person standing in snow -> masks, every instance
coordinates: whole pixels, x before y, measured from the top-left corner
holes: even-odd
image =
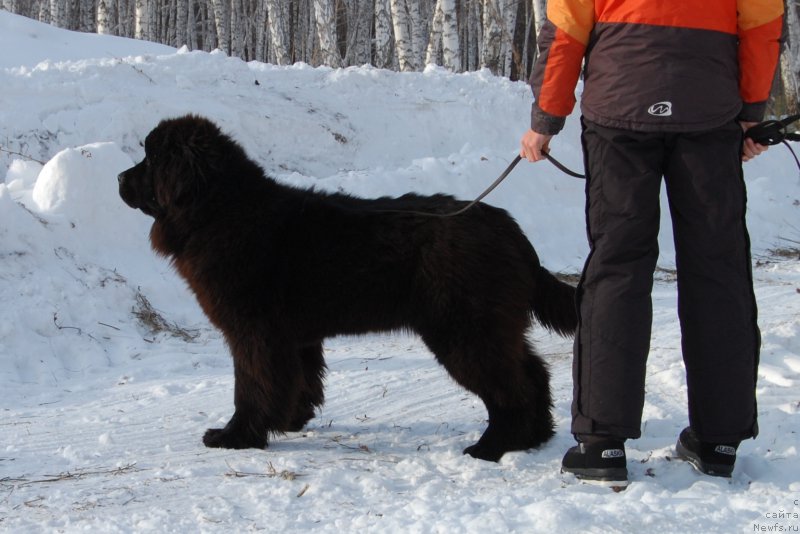
[[[584,63],[584,86],[581,101],[582,140],[586,173],[586,221],[590,250],[577,291],[579,329],[574,343],[572,432],[579,443],[565,454],[561,469],[583,479],[626,485],[627,471],[624,441],[640,437],[652,317],[651,292],[657,258],[661,178],[665,181],[673,227],[678,278],[678,306],[688,390],[689,426],[678,436],[677,453],[707,475],[731,476],[739,443],[758,434],[755,391],[760,342],[752,278],[749,239],[745,223],[746,194],[741,164],[767,149],[742,136],[745,129],[762,120],[780,53],[783,15],[782,0],[715,0],[706,2],[638,0],[548,0],[547,19],[539,37],[540,54],[530,80],[534,95],[530,130],[521,139],[521,156],[539,162],[575,105],[574,90]]]

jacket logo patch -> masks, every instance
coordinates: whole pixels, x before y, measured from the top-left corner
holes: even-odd
[[[661,117],[672,116],[672,103],[668,101],[663,101],[654,104],[649,107],[647,111],[650,115]]]

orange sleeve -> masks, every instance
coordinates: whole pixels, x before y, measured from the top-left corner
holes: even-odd
[[[547,19],[553,23],[556,27],[577,41],[583,44],[584,46],[588,44],[590,34],[595,22],[595,7],[594,0],[549,0],[547,3]]]
[[[537,92],[537,100],[539,108],[549,114],[557,116],[566,116],[570,114],[575,104],[574,92],[580,73],[583,59],[595,19],[594,0],[549,0],[547,6],[547,19],[555,28],[554,38],[549,46],[540,87]]]
[[[587,46],[579,42],[557,27],[555,37],[552,43],[544,72],[544,76],[537,100],[541,109],[546,112],[558,116],[566,116],[570,114],[575,104],[575,89],[580,74],[583,57]]]
[[[779,0],[738,0],[738,19],[740,86],[741,97],[745,103],[765,102],[769,96],[780,53],[783,24],[783,2]]]

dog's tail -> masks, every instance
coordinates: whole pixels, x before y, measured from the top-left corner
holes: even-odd
[[[538,322],[547,328],[563,336],[569,336],[575,333],[578,321],[575,300],[576,288],[560,280],[547,270],[540,266],[537,273],[536,281],[531,303],[532,312]]]

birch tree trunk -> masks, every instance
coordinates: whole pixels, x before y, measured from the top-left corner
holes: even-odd
[[[244,6],[242,0],[231,0],[230,11],[230,49],[229,54],[233,57],[239,57],[247,60],[247,46],[248,30],[245,19],[247,15],[244,10]]]
[[[39,6],[38,20],[45,23],[51,23],[50,10],[50,1],[42,1]]]
[[[65,16],[66,6],[64,0],[50,0],[50,6],[51,24],[57,27],[62,28],[66,28],[66,21]]]
[[[97,5],[97,25],[97,34],[110,34],[109,27],[109,10],[108,5],[111,0],[98,0]]]
[[[462,70],[461,63],[461,55],[457,19],[457,5],[456,0],[441,0],[443,18],[442,27],[442,49],[444,66],[454,72],[459,72]]]
[[[213,11],[214,19],[214,24],[216,32],[217,48],[230,55],[230,8],[227,0],[210,0]]]
[[[390,68],[392,60],[392,24],[390,0],[375,0],[375,22],[374,51],[373,64],[379,68]]]
[[[96,32],[96,12],[95,0],[82,0],[80,7],[80,31],[93,33]]]
[[[149,32],[148,10],[147,7],[146,0],[135,0],[134,13],[134,37],[138,39],[145,39],[145,37]]]
[[[503,39],[503,27],[504,23],[498,5],[498,0],[483,0],[483,38],[481,60],[480,67],[487,68],[494,74],[500,74],[502,70],[501,56]]]
[[[411,37],[411,48],[413,56],[413,70],[419,69],[424,63],[425,46],[428,41],[427,32],[427,24],[422,15],[421,8],[421,0],[407,0],[406,4],[408,9]]]
[[[437,0],[434,10],[433,19],[431,26],[431,30],[426,54],[425,65],[437,65],[442,51],[442,28],[444,15],[442,9],[442,0]]]
[[[497,4],[501,11],[500,15],[503,21],[502,36],[503,75],[510,78],[512,71],[512,66],[515,62],[515,53],[513,37],[519,5],[518,0],[499,0]]]
[[[361,65],[370,63],[371,57],[372,17],[372,0],[346,0],[345,4],[347,13],[347,45],[345,57],[345,65]]]
[[[255,58],[258,61],[275,63],[274,59],[271,59],[269,55],[270,48],[269,43],[269,31],[268,8],[266,0],[257,0],[255,8],[255,25],[256,29]]]
[[[332,67],[337,68],[341,66],[341,56],[338,50],[337,43],[336,20],[334,5],[334,0],[313,0],[317,34],[321,59],[322,64]]]
[[[76,29],[76,13],[75,4],[74,0],[64,0],[64,15],[63,19],[64,23],[63,28],[72,30]]]
[[[195,0],[188,0],[188,5],[187,36],[189,49],[194,50],[199,49],[198,32],[198,23],[202,29],[204,23],[202,11],[202,6],[196,6]]]
[[[274,54],[276,64],[281,65],[287,65],[291,63],[290,49],[289,47],[290,39],[288,31],[288,24],[289,7],[285,0],[266,0],[267,12],[269,28],[269,42],[271,54]]]
[[[309,63],[314,63],[314,48],[316,41],[316,30],[317,20],[314,14],[313,0],[299,0],[296,5],[295,20],[299,21],[297,28],[293,28],[294,34],[293,42],[295,43],[295,50],[299,50],[299,54],[295,59]]]
[[[788,46],[782,51],[780,67],[784,93],[787,107],[786,114],[794,114],[798,113],[798,98],[800,95],[800,19],[798,19],[797,7],[794,0],[789,0],[785,3],[786,9],[786,19],[788,39]]]
[[[127,37],[133,37],[132,7],[129,0],[117,0],[116,9],[117,12],[115,20],[117,25],[117,29],[115,35]]]
[[[474,0],[466,3],[467,17],[468,22],[467,26],[468,30],[467,39],[468,44],[467,59],[467,69],[473,71],[477,69],[480,64],[480,59],[482,55],[483,32],[483,28],[480,22],[479,4],[478,0]]]
[[[408,13],[406,9],[406,0],[390,0],[393,27],[395,39],[395,50],[401,72],[417,70],[414,61],[414,53],[411,40],[411,34],[409,29],[410,21]]]
[[[189,0],[177,0],[176,7],[175,32],[175,45],[178,47],[189,44],[188,31],[189,5]]]
[[[433,14],[433,20],[431,25],[430,38],[426,56],[426,64],[437,64],[441,56],[443,66],[454,72],[459,72],[461,68],[461,55],[457,20],[458,16],[456,0],[437,0]]]

